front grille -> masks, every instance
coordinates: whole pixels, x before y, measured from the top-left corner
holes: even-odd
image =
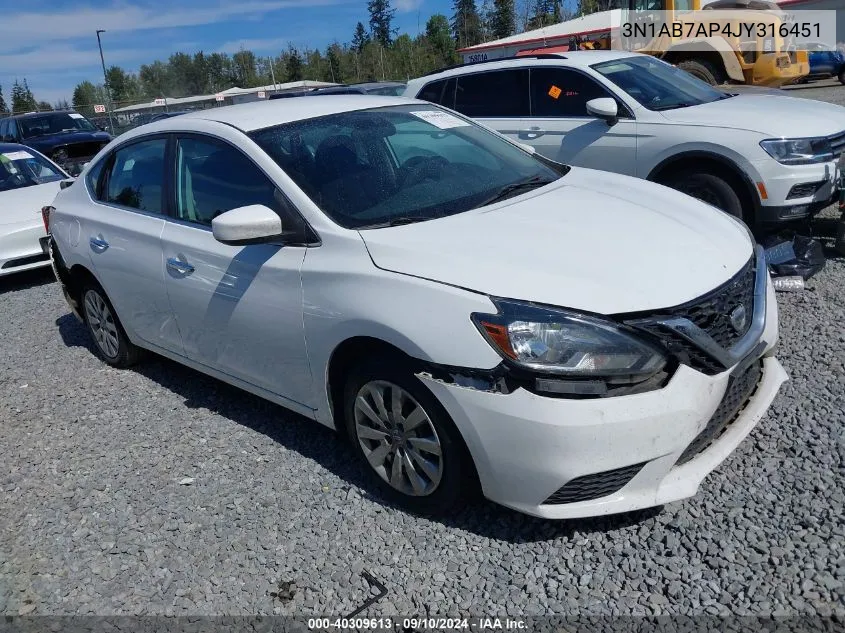
[[[755,362],[740,375],[729,379],[728,386],[721,402],[703,430],[683,452],[676,465],[681,465],[687,463],[709,447],[720,438],[747,403],[756,390],[762,376],[763,360]]]
[[[558,505],[586,501],[600,498],[616,492],[626,485],[643,467],[646,462],[620,468],[583,476],[571,480],[546,499],[543,504]]]
[[[819,182],[805,183],[794,185],[790,190],[787,196],[787,199],[793,199],[807,197],[814,195],[827,181],[821,181]]]
[[[2,269],[9,269],[49,260],[49,255],[45,254],[36,255],[10,260],[3,264]]]
[[[693,323],[705,332],[719,345],[726,350],[730,350],[748,331],[751,326],[754,306],[754,294],[756,277],[755,260],[751,259],[736,275],[723,285],[707,294],[686,304],[665,310],[658,314],[650,315],[647,320],[636,320],[631,324],[652,334],[682,363],[708,375],[714,375],[726,369],[722,364],[688,340],[658,322],[663,319],[672,318],[684,318]],[[740,305],[744,306],[746,315],[744,327],[737,331],[731,323],[731,313]]]
[[[830,142],[833,152],[835,158],[839,157],[845,149],[845,131],[838,133],[827,138]]]
[[[55,149],[54,152],[62,150],[66,151],[69,159],[89,158],[95,156],[105,144],[100,142],[85,142],[81,143],[72,143]]]

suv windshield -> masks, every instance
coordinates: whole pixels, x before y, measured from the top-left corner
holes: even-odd
[[[79,113],[55,112],[32,116],[24,117],[18,120],[24,139],[58,133],[83,131],[96,133],[97,129]]]
[[[19,151],[0,152],[0,192],[63,180],[66,176],[62,173],[51,163],[42,157],[27,150],[17,150]]]
[[[623,90],[645,107],[654,111],[668,110],[708,103],[733,96],[721,92],[683,70],[649,56],[634,56],[593,65],[592,68]]]
[[[341,226],[354,229],[373,228],[420,221],[456,214],[529,191],[559,178],[569,169],[535,157],[478,125],[431,105],[403,105],[336,114],[255,131],[249,134],[327,215]]]

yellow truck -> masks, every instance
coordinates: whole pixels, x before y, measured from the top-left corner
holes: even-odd
[[[761,0],[716,0],[701,8],[701,0],[623,0],[619,9],[592,14],[518,35],[460,50],[465,62],[469,62],[546,52],[562,52],[575,49],[601,49],[621,46],[658,57],[683,69],[711,84],[733,83],[776,88],[797,81],[809,73],[808,53],[803,50],[797,50],[790,35],[790,16],[772,2]],[[740,24],[754,22],[755,29],[741,28]],[[655,24],[655,15],[659,18],[661,24]]]

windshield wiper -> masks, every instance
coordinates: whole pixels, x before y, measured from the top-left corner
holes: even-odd
[[[496,194],[479,205],[480,207],[487,206],[506,199],[516,194],[529,190],[541,187],[552,182],[552,180],[548,180],[538,176],[536,176],[527,180],[510,184],[500,189]]]
[[[681,103],[658,105],[651,108],[652,111],[663,111],[673,109],[678,109],[683,108],[690,107],[695,104],[684,102]]]
[[[372,229],[392,227],[406,225],[433,219],[437,216],[432,217],[424,216],[401,216],[382,222],[358,227],[359,230],[366,229]]]

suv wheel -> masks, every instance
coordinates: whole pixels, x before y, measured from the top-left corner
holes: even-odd
[[[845,66],[843,66],[838,75],[838,78],[841,84],[845,85]]]
[[[140,356],[140,349],[131,343],[117,317],[113,307],[100,287],[92,284],[85,287],[82,293],[82,310],[87,327],[94,341],[99,356],[107,363],[115,367],[121,368],[130,366],[136,363]]]
[[[442,514],[453,508],[466,490],[466,483],[475,480],[470,457],[451,418],[439,402],[403,362],[387,358],[367,359],[353,370],[345,386],[343,408],[347,429],[356,452],[376,478],[378,485],[390,501],[413,512],[428,514]]]
[[[723,72],[714,64],[707,60],[701,59],[696,59],[692,60],[685,60],[678,63],[677,67],[688,72],[697,78],[709,84],[714,86],[722,84],[725,80]]]
[[[676,176],[666,183],[670,187],[714,206],[742,220],[747,221],[743,214],[742,204],[739,196],[731,184],[720,176],[707,172],[701,172],[688,175]]]

